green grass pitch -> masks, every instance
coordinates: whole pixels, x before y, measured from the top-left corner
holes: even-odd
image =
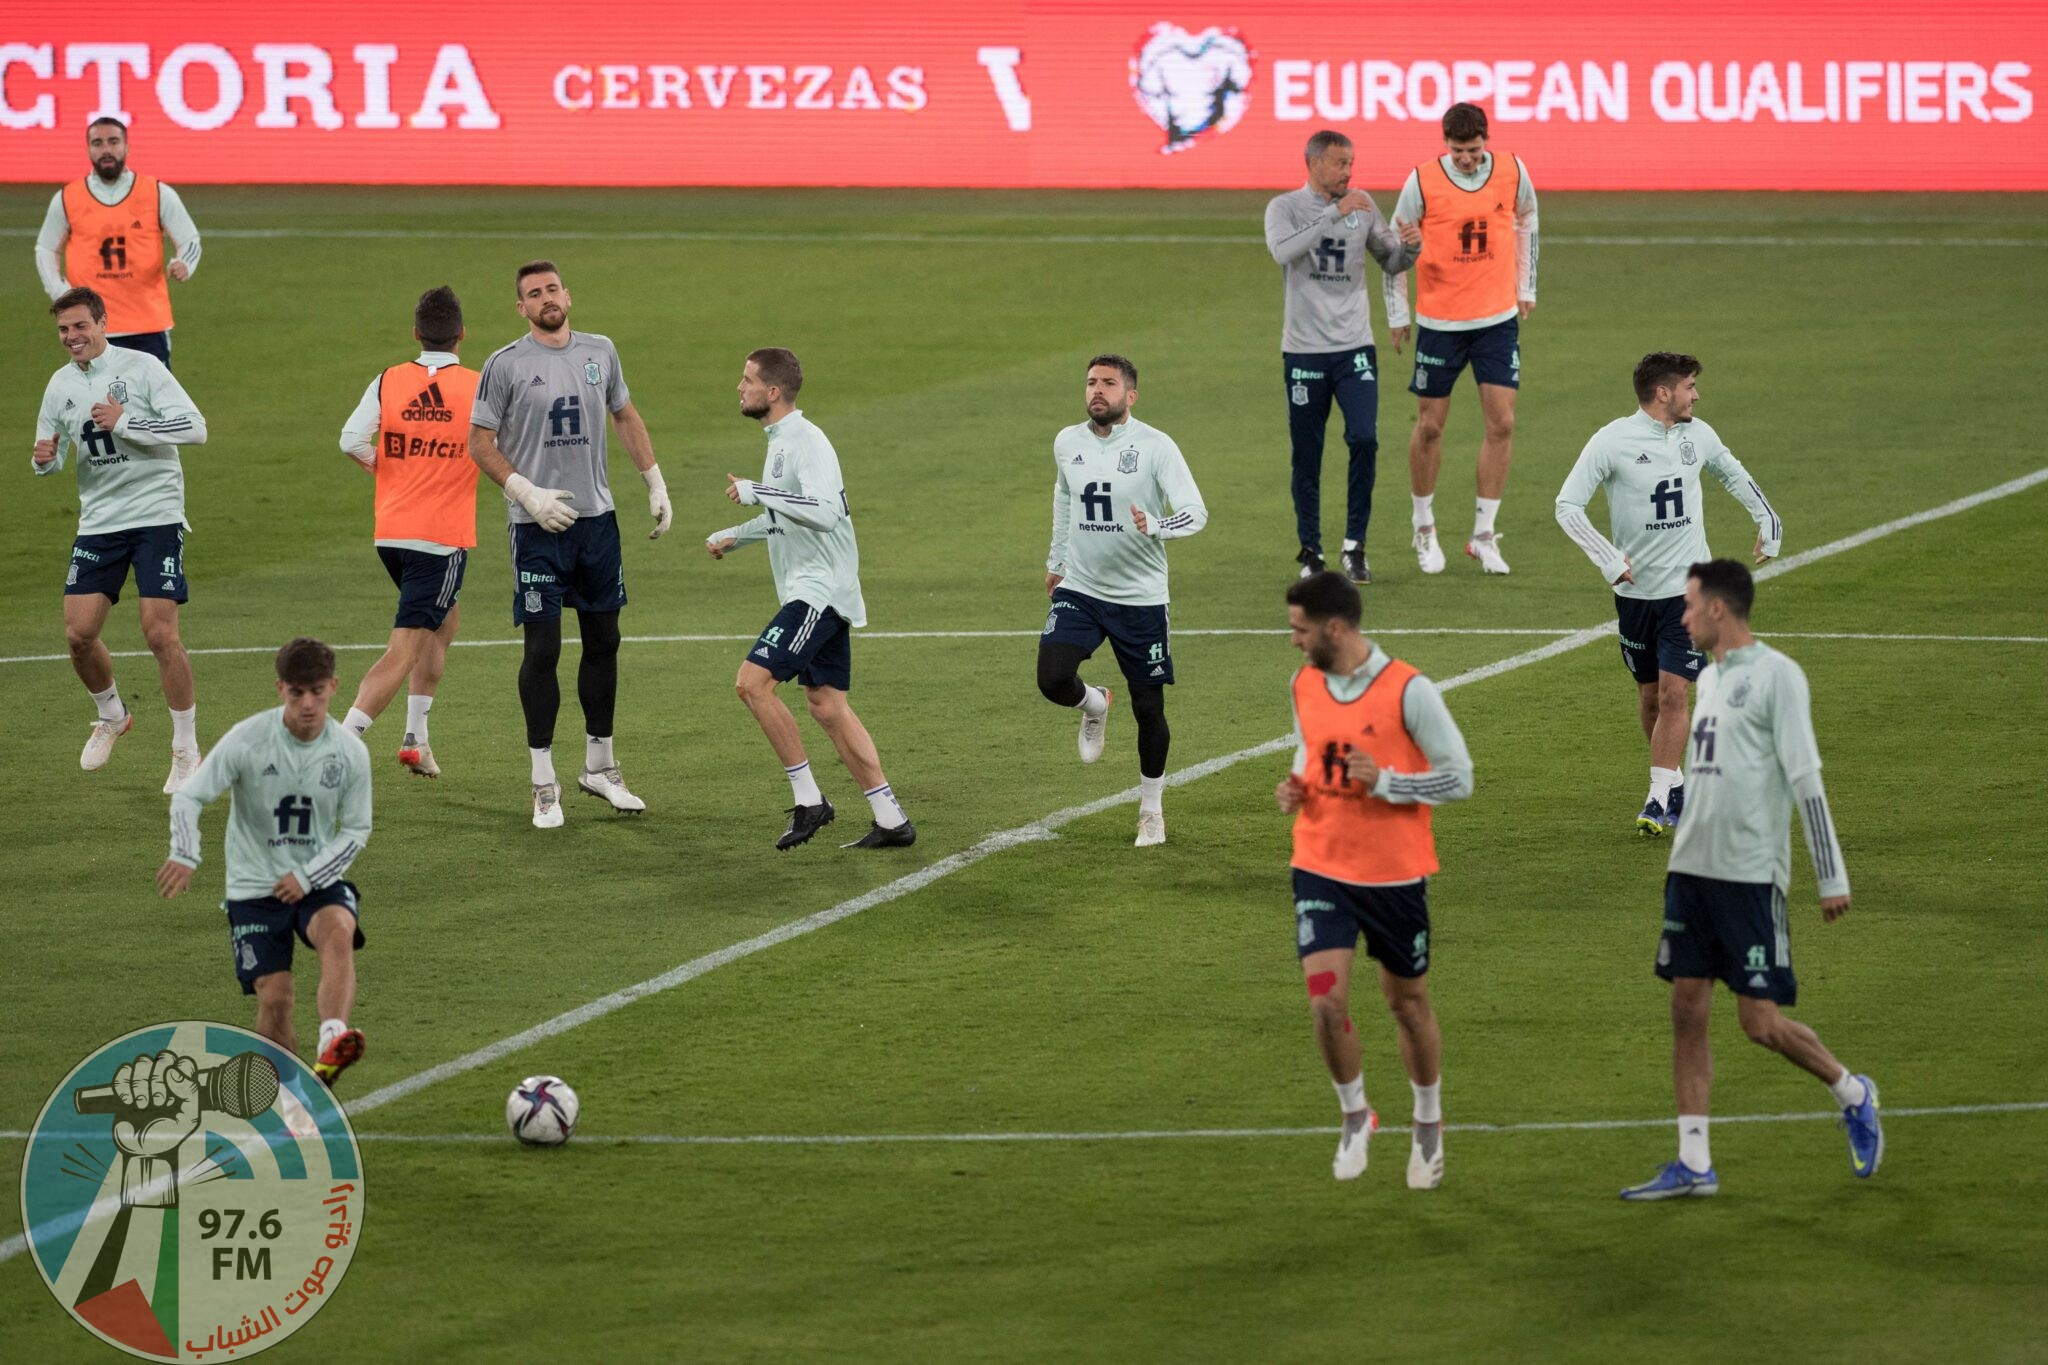
[[[634,1136],[1092,1134],[1333,1126],[1294,962],[1277,755],[1246,760],[1168,792],[1169,844],[1134,851],[1130,804],[1075,820],[901,896],[361,1115],[367,1160],[372,1202],[348,1283],[278,1361],[495,1360],[535,1350],[569,1360],[1641,1360],[1704,1347],[1762,1359],[2032,1361],[2048,1356],[2048,1195],[2038,1173],[2048,1111],[1893,1117],[1881,1176],[1852,1180],[1841,1135],[1824,1121],[1717,1125],[1718,1201],[1633,1208],[1613,1196],[1672,1154],[1666,991],[1651,977],[1665,848],[1631,834],[1648,760],[1615,646],[1602,641],[1448,693],[1477,761],[1477,795],[1438,814],[1435,983],[1452,1125],[1650,1121],[1638,1128],[1450,1132],[1444,1188],[1411,1194],[1395,1134],[1355,1186],[1329,1180],[1330,1135],[726,1146],[618,1142]],[[1175,770],[1283,735],[1294,655],[1278,632],[1292,563],[1275,269],[1258,244],[1258,195],[189,191],[206,259],[178,294],[177,371],[210,419],[210,444],[188,455],[191,649],[382,641],[393,596],[370,548],[370,483],[335,448],[339,425],[376,369],[408,356],[411,301],[445,281],[466,301],[472,364],[517,334],[510,270],[536,254],[562,263],[580,327],[614,337],[677,506],[672,536],[650,544],[641,487],[614,442],[634,636],[748,635],[775,607],[761,550],[712,564],[700,539],[733,520],[721,489],[763,449],[731,392],[746,349],[788,344],[807,364],[803,407],[835,440],[849,481],[874,632],[1009,632],[858,641],[853,696],[922,835],[908,854],[773,850],[787,786],[731,687],[739,641],[629,642],[623,655],[617,753],[651,813],[628,821],[573,796],[559,834],[529,829],[509,602],[500,512],[485,495],[457,650],[433,716],[441,782],[407,779],[392,760],[400,714],[373,729],[378,827],[354,874],[365,895],[356,1097],[1135,781],[1132,729],[1117,717],[1102,764],[1077,765],[1072,720],[1035,694],[1051,435],[1080,416],[1081,362],[1101,348],[1138,360],[1142,416],[1177,437],[1214,513],[1208,531],[1173,546]],[[1469,386],[1454,401],[1439,509],[1454,563],[1424,581],[1407,549],[1405,366],[1382,350],[1381,457],[1366,628],[1440,680],[1611,618],[1610,598],[1550,517],[1553,493],[1590,431],[1630,409],[1629,367],[1647,349],[1703,356],[1701,408],[1771,494],[1797,553],[2030,473],[2045,464],[2030,416],[2048,261],[2041,197],[1582,196],[1546,195],[1540,307],[1524,332],[1525,377],[1499,581],[1458,557],[1479,423]],[[1797,849],[1793,934],[1803,1017],[1898,1110],[2048,1100],[2042,1040],[2046,610],[2035,586],[2048,484],[1865,544],[1762,585],[1756,628],[1805,664],[1856,908],[1824,928]],[[220,813],[193,896],[158,902],[168,723],[147,657],[117,661],[138,726],[99,774],[77,769],[90,703],[60,655],[60,580],[76,517],[75,482],[28,475],[32,407],[61,356],[26,261],[47,188],[0,190],[15,266],[0,284],[0,398],[19,441],[0,546],[0,760],[8,813],[0,843],[0,1151],[8,1157],[63,1071],[110,1036],[168,1018],[247,1020],[218,914]],[[1822,1089],[1742,1039],[1725,993],[1715,1016],[1720,1116],[1815,1113]],[[17,1255],[0,1264],[1,1353],[20,1362],[104,1359]],[[501,1134],[506,1089],[543,1070],[579,1087],[585,1131],[563,1150],[521,1150]],[[267,655],[197,654],[201,739],[271,703]],[[1360,983],[1368,1091],[1391,1126],[1408,1115],[1390,1024]],[[866,827],[858,790],[803,721],[842,839]],[[1706,513],[1717,550],[1747,549],[1748,519],[1715,488]],[[1324,509],[1332,544],[1342,498],[1341,441],[1333,428]],[[109,644],[140,649],[132,598],[115,608]],[[2029,639],[1802,639],[1815,632]],[[374,652],[343,652],[344,703]],[[567,764],[580,721],[570,687],[560,731]]]

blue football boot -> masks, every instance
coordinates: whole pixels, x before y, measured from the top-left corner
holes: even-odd
[[[1712,1166],[1704,1173],[1694,1171],[1675,1159],[1667,1164],[1652,1181],[1622,1190],[1619,1197],[1628,1201],[1652,1201],[1683,1197],[1704,1197],[1716,1195],[1718,1189],[1718,1178]]]
[[[1661,837],[1667,829],[1667,817],[1664,804],[1652,799],[1646,802],[1641,812],[1635,819],[1635,826],[1638,834],[1649,837]]]
[[[1869,1178],[1877,1172],[1884,1152],[1884,1137],[1879,1115],[1878,1091],[1869,1076],[1856,1076],[1865,1086],[1865,1098],[1860,1105],[1844,1109],[1842,1122],[1847,1131],[1853,1172],[1859,1178]]]

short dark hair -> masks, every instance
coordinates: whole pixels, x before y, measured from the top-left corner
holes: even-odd
[[[450,286],[444,285],[428,290],[420,296],[415,309],[415,330],[423,345],[445,351],[456,344],[464,329],[462,310],[458,297]]]
[[[58,316],[66,310],[80,306],[87,307],[94,321],[105,322],[106,310],[102,297],[93,289],[83,286],[76,286],[61,294],[51,303],[49,311],[52,316]]]
[[[1289,606],[1299,606],[1310,621],[1320,622],[1339,617],[1355,627],[1362,621],[1362,597],[1358,590],[1343,574],[1326,570],[1297,580],[1287,588],[1285,598]]]
[[[1755,594],[1754,580],[1748,568],[1737,560],[1723,558],[1691,564],[1687,577],[1699,583],[1701,595],[1719,598],[1733,615],[1746,621],[1750,616]]]
[[[1448,141],[1463,141],[1488,137],[1488,121],[1484,110],[1472,103],[1455,103],[1443,115],[1441,126],[1444,138]]]
[[[311,687],[336,676],[336,657],[333,649],[321,641],[308,637],[296,637],[281,648],[276,657],[276,669],[279,680],[293,686]]]
[[[1635,393],[1640,403],[1647,403],[1653,400],[1657,388],[1661,385],[1675,385],[1678,380],[1699,375],[1704,368],[1696,357],[1685,353],[1653,352],[1643,356],[1632,373]]]
[[[120,128],[126,136],[128,132],[128,124],[121,119],[109,114],[101,114],[89,122],[87,131],[89,141],[92,130],[103,125],[112,125]]]
[[[545,273],[553,273],[560,277],[560,271],[554,262],[544,259],[535,259],[522,264],[518,269],[515,279],[515,297],[523,292],[523,281],[529,276]]]
[[[1135,388],[1138,382],[1138,372],[1133,362],[1120,354],[1112,353],[1104,353],[1093,356],[1088,362],[1083,374],[1099,366],[1106,366],[1116,368],[1121,372],[1128,387]]]
[[[1322,129],[1311,135],[1304,147],[1304,162],[1314,162],[1324,155],[1331,147],[1352,147],[1352,142],[1349,137],[1338,131],[1330,129]]]
[[[785,399],[794,399],[800,391],[803,381],[802,368],[796,354],[785,348],[764,346],[748,353],[747,360],[755,365],[762,382],[781,390]]]

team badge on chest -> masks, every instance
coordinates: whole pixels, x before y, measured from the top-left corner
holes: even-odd
[[[1139,452],[1134,448],[1128,448],[1119,452],[1116,466],[1119,473],[1129,474],[1137,471],[1139,459]]]
[[[343,775],[343,763],[339,757],[330,756],[323,761],[320,778],[320,784],[325,789],[335,789],[340,786]]]
[[[128,390],[124,380],[116,379],[109,386],[109,398],[112,403],[125,406],[128,400]]]
[[[1679,451],[1682,464],[1686,466],[1693,466],[1697,460],[1697,453],[1695,443],[1690,440],[1684,440],[1680,442]]]
[[[602,370],[596,361],[587,361],[584,366],[584,373],[587,382],[592,385],[599,385],[602,381]]]
[[[771,478],[780,479],[784,473],[784,453],[778,450],[774,455],[771,470]]]

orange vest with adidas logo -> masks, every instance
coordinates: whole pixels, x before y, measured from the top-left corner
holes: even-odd
[[[157,332],[172,328],[173,318],[163,260],[163,233],[160,221],[158,181],[137,172],[129,195],[111,207],[94,198],[85,180],[70,182],[62,192],[69,232],[65,252],[65,273],[70,285],[90,287],[101,296],[107,310],[107,331],[117,335]]]
[[[1294,820],[1292,867],[1352,884],[1397,883],[1433,875],[1439,867],[1434,848],[1429,805],[1395,804],[1371,797],[1364,786],[1346,774],[1345,757],[1355,751],[1368,752],[1382,768],[1409,774],[1427,770],[1429,762],[1406,728],[1401,705],[1407,684],[1419,671],[1403,661],[1391,660],[1356,701],[1341,702],[1331,694],[1322,671],[1308,666],[1297,671],[1292,684],[1294,707],[1309,760],[1301,778],[1308,790]]]
[[[1494,151],[1488,180],[1472,192],[1457,185],[1436,158],[1417,168],[1418,184],[1423,198],[1422,249],[1416,265],[1418,314],[1445,321],[1470,321],[1500,314],[1517,308],[1517,253],[1515,209],[1520,186],[1520,165],[1512,154]]]
[[[480,472],[469,458],[467,440],[480,372],[457,365],[432,369],[414,360],[387,368],[379,382],[380,418],[376,461],[375,538],[381,540],[422,540],[465,550],[475,545],[475,496]]]

